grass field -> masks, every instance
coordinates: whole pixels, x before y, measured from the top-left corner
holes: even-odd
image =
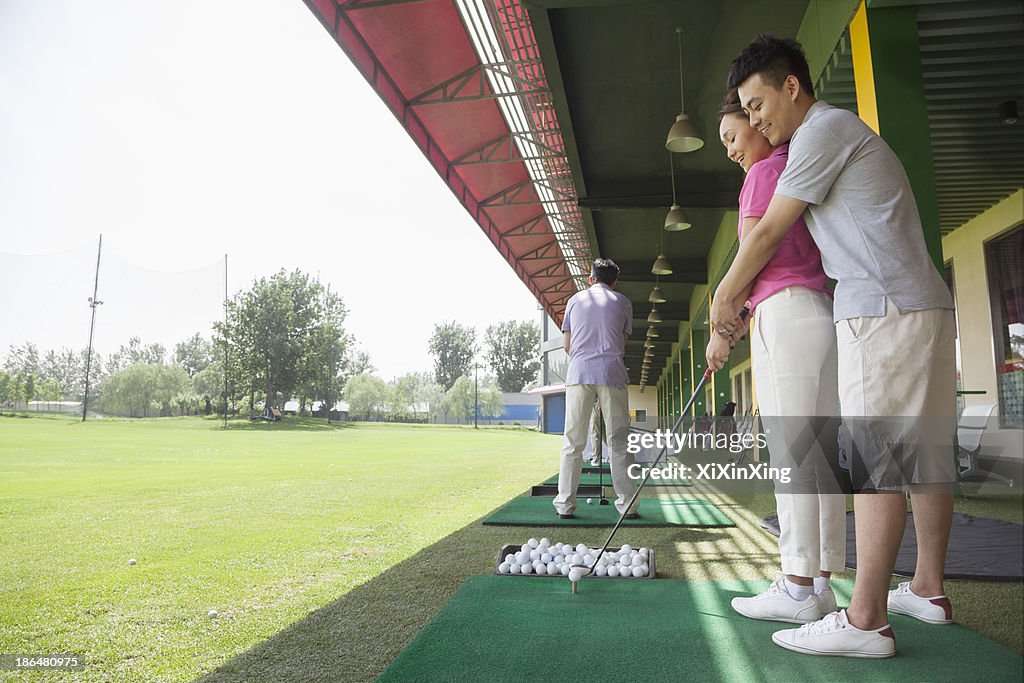
[[[490,572],[501,545],[547,535],[557,540],[598,545],[607,537],[607,528],[484,527],[479,522],[493,509],[556,472],[560,437],[511,430],[363,424],[328,428],[323,423],[235,424],[223,431],[215,421],[190,419],[78,422],[68,419],[3,417],[0,428],[0,653],[81,652],[90,660],[90,671],[51,680],[176,681],[372,681],[470,575]],[[705,497],[736,521],[736,528],[623,528],[616,541],[657,548],[658,575],[666,578],[764,580],[778,567],[777,542],[758,527],[758,520],[775,509],[771,495],[728,496],[698,484],[675,493]],[[1024,586],[1018,582],[948,581],[958,621],[1022,655]],[[957,511],[1022,521],[1021,496],[975,495],[956,500]],[[0,672],[0,680],[44,680],[37,673]],[[951,678],[970,680],[970,672],[957,672],[951,659]]]
[[[559,442],[556,437],[515,430],[365,424],[329,427],[310,421],[274,424],[232,423],[226,431],[215,420],[189,419],[78,422],[72,419],[2,417],[0,429],[0,653],[78,652],[86,655],[92,673],[78,680],[191,681],[468,523],[551,474]],[[35,673],[16,674],[33,681]]]

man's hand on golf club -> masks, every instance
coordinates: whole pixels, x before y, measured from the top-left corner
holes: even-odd
[[[716,372],[722,369],[727,361],[733,344],[729,338],[722,335],[716,331],[712,331],[711,335],[711,339],[706,349],[706,358],[708,366],[712,372]]]

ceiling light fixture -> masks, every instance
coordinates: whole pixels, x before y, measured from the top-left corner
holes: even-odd
[[[652,309],[650,313],[647,318],[647,321],[651,323],[662,323],[662,318],[656,309],[656,306],[652,306]]]
[[[676,192],[676,185],[674,175],[674,163],[672,154],[670,151],[670,172],[672,184],[672,190],[673,202],[667,215],[664,222],[664,229],[667,231],[680,231],[689,229],[692,225],[688,217],[682,209],[678,202]]]
[[[1010,100],[999,104],[998,109],[1000,121],[1003,125],[1012,125],[1018,122],[1018,110],[1016,101]]]
[[[685,112],[685,104],[683,80],[683,67],[682,28],[676,28],[679,44],[680,75],[681,112],[677,117],[668,134],[666,148],[673,152],[684,153],[695,151],[701,148],[704,144],[696,127]]]

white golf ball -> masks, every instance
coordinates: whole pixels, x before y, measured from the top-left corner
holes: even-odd
[[[532,565],[528,564],[521,564],[520,567],[520,573],[524,575],[528,575],[532,573],[533,569]]]
[[[539,544],[538,540],[534,538],[530,538],[527,543],[528,546],[532,549],[533,549],[537,548]]]
[[[548,564],[546,568],[546,573],[550,576],[555,576],[559,574],[559,568],[556,564],[552,562],[552,563]]]
[[[521,551],[516,554],[515,559],[518,564],[523,564],[529,561],[529,552],[525,551]]]
[[[631,559],[631,565],[637,567],[641,566],[643,563],[643,557],[639,555],[634,555]]]
[[[605,566],[600,564],[596,567],[595,572],[596,576],[601,577],[605,577],[608,573],[608,568]]]
[[[504,562],[499,565],[499,573],[504,574],[510,574],[510,565],[508,562]]]
[[[515,555],[510,553],[505,556],[504,561],[506,563],[511,564],[515,559]]]
[[[216,618],[218,616],[218,612],[215,610],[210,610],[208,613],[208,617],[212,618]]]
[[[517,563],[512,563],[509,569],[510,569],[509,574],[516,575],[520,574],[521,569],[521,565]]]
[[[586,501],[587,504],[589,505],[593,503],[593,499],[591,498],[587,498]]]
[[[565,557],[563,554],[559,553],[553,557],[553,561],[558,564],[564,563],[565,561]]]
[[[594,557],[588,554],[584,556],[583,560],[583,564],[585,564],[588,568],[594,565],[596,561]]]
[[[633,550],[631,546],[629,544],[626,544],[622,545],[619,552],[622,553],[629,553]]]
[[[589,548],[584,544],[581,543],[577,545],[575,549],[577,553],[581,554],[586,554],[589,550]]]
[[[649,574],[649,565],[645,562],[641,567],[645,576]]]
[[[529,554],[529,558],[531,562],[536,560],[540,558],[542,553],[538,550],[531,550]]]
[[[129,559],[128,562],[129,565],[133,566],[136,564],[136,560],[134,559]]]
[[[563,564],[560,569],[560,573],[564,576],[568,576],[569,573],[571,569],[569,564]]]
[[[632,577],[639,578],[645,576],[645,572],[641,566],[634,566],[632,570]]]
[[[568,561],[574,565],[582,564],[583,560],[583,556],[577,552],[571,556]]]
[[[546,552],[541,555],[541,560],[545,565],[553,561],[553,556],[548,552]]]
[[[646,559],[648,559],[649,555],[649,549],[645,547],[641,547],[639,550],[639,554]]]
[[[579,568],[574,568],[568,573],[568,577],[571,582],[575,583],[579,581],[582,577],[582,572]]]
[[[550,546],[551,544],[551,540],[545,537],[540,540],[539,544],[543,546]]]
[[[619,577],[619,567],[616,565],[609,565],[606,570],[607,576],[612,578]]]

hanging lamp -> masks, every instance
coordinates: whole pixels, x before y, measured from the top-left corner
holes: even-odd
[[[685,113],[685,104],[683,80],[683,67],[682,28],[676,28],[679,39],[680,76],[681,112],[670,129],[666,142],[666,148],[673,152],[684,153],[695,151],[701,148],[704,143],[695,125]]]
[[[664,222],[664,229],[668,231],[680,231],[689,229],[692,225],[688,217],[682,209],[677,200],[672,153],[670,151],[670,172],[672,183],[672,190],[673,202],[667,215]]]

